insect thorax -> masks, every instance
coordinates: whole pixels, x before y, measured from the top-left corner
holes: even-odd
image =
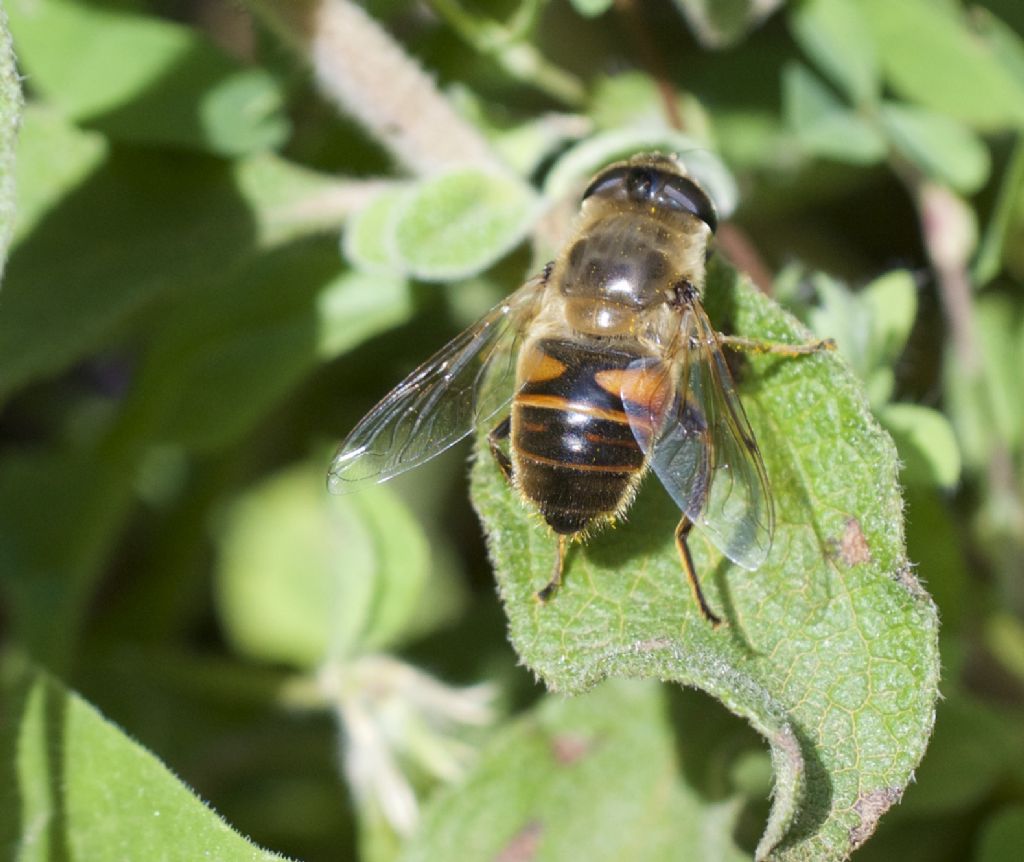
[[[685,281],[702,288],[704,271],[704,251],[707,242],[706,229],[692,218],[680,225],[643,213],[606,206],[593,213],[589,213],[576,238],[560,256],[551,275],[551,281],[565,301],[564,311],[568,325],[578,332],[591,335],[641,335],[653,325],[660,327],[656,319],[674,297],[674,286]]]

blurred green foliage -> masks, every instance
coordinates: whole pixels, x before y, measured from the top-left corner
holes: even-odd
[[[9,0],[0,11],[0,645],[0,843],[19,860],[190,859],[570,859],[565,848],[599,858],[750,859],[758,846],[780,858],[864,859],[1016,861],[1024,834],[1024,6],[1017,0],[794,0],[788,3],[376,0],[359,5],[396,46],[392,64],[420,63],[490,159],[484,164],[445,158],[450,129],[415,129],[420,103],[366,132],[344,107],[352,92],[386,112],[391,76],[331,78],[324,47],[304,16],[314,0]],[[783,364],[759,357],[742,369],[742,386],[787,523],[825,525],[835,554],[800,551],[794,532],[759,575],[718,566],[704,585],[732,614],[725,636],[700,628],[672,556],[670,507],[649,479],[630,523],[571,557],[565,593],[543,620],[525,600],[550,567],[550,539],[478,457],[473,481],[509,615],[506,622],[468,490],[465,447],[364,496],[329,498],[322,484],[332,445],[402,376],[533,272],[556,250],[581,179],[610,160],[646,149],[681,150],[724,216],[718,250],[815,334],[836,339],[839,355]],[[707,304],[717,326],[799,339],[802,329],[717,262]],[[445,170],[423,177],[404,168],[389,136],[418,133]],[[575,700],[545,693],[520,662],[553,686],[577,691],[607,674],[685,680],[719,699],[653,680],[609,681]],[[938,605],[942,682],[931,739],[935,617],[917,576]],[[793,460],[783,442],[796,436],[815,456]]]

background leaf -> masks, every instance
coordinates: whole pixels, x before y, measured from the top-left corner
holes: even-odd
[[[791,30],[803,49],[836,85],[841,88],[852,104],[859,105],[873,102],[878,96],[881,82],[872,34],[861,8],[855,0],[806,0],[791,7],[790,24]]]
[[[1024,842],[1024,806],[1007,806],[988,821],[984,827],[975,859],[979,862],[1001,862],[1012,859]]]
[[[962,193],[969,194],[975,191],[987,180],[990,166],[988,153],[983,145],[971,132],[949,117],[924,109],[903,105],[888,103],[880,107],[880,119],[894,145],[913,161],[926,173],[943,181]]]
[[[772,745],[776,776],[775,803],[759,853],[781,859],[842,859],[873,832],[878,816],[899,797],[923,752],[931,728],[938,673],[935,608],[914,579],[904,556],[894,451],[867,413],[863,394],[835,357],[821,355],[794,361],[753,358],[744,376],[745,402],[772,477],[778,508],[778,527],[772,555],[756,574],[729,567],[700,538],[690,544],[711,604],[725,614],[729,624],[716,632],[701,618],[684,585],[671,534],[679,514],[653,480],[646,482],[627,525],[601,534],[570,553],[565,585],[553,601],[541,606],[532,597],[549,576],[555,543],[507,488],[482,448],[473,475],[473,498],[485,524],[513,641],[521,657],[553,690],[583,692],[607,676],[655,676],[703,688],[753,724]],[[720,327],[726,318],[739,332],[769,338],[802,339],[800,328],[726,269],[718,266],[709,280],[707,307]],[[877,477],[869,487],[858,482],[857,475]]]
[[[17,135],[22,113],[22,97],[20,81],[17,70],[5,11],[0,8],[0,275],[2,275],[14,222],[15,206],[14,165]]]
[[[227,272],[253,247],[255,235],[252,217],[238,192],[229,167],[204,157],[121,151],[106,161],[61,201],[16,249],[9,262],[4,311],[0,318],[0,400],[15,388],[59,370],[100,345],[115,341],[135,315],[152,308],[155,302],[214,271]],[[23,150],[24,159],[45,157],[46,151],[32,155]],[[65,250],[60,256],[51,253],[55,246]]]
[[[908,482],[920,482],[946,488],[953,488],[959,479],[961,464],[959,449],[952,426],[942,414],[932,409],[912,404],[888,404],[883,407],[879,414],[879,421],[893,437],[902,458],[904,480]]]
[[[23,68],[32,78],[33,88],[66,116],[97,128],[115,140],[178,145],[228,155],[237,155],[279,145],[287,133],[282,90],[265,70],[242,68],[189,28],[171,22],[75,0],[17,0],[8,6]],[[109,62],[110,56],[119,58],[116,66]]]
[[[667,693],[651,683],[615,681],[577,698],[547,698],[488,743],[477,766],[459,788],[440,797],[426,814],[423,828],[401,857],[404,862],[440,859],[463,860],[528,858],[537,862],[557,862],[582,855],[597,862],[624,858],[737,862],[747,857],[730,838],[741,803],[737,797],[711,801],[701,798],[679,775],[679,735],[687,730],[673,725]]]
[[[595,17],[604,13],[612,6],[613,0],[572,0],[573,8],[582,15],[588,17]]]
[[[471,168],[447,172],[422,182],[401,199],[401,210],[394,224],[394,248],[406,272],[425,280],[447,280],[473,274],[495,262],[523,239],[538,210],[538,202],[528,187],[511,177]]]
[[[401,272],[402,266],[395,247],[395,227],[409,193],[407,189],[393,189],[379,195],[347,223],[343,239],[344,256],[354,265],[365,272]]]
[[[760,3],[753,0],[728,0],[728,2],[714,2],[714,0],[675,0],[677,6],[685,17],[697,38],[705,45],[718,48],[725,47],[737,41],[769,15],[781,4],[782,0],[766,0]]]
[[[387,488],[374,489],[364,495],[325,497],[321,470],[304,466],[274,478],[240,499],[229,515],[229,525],[222,538],[218,583],[219,606],[227,631],[239,650],[256,658],[314,668],[329,659],[347,658],[355,652],[383,648],[398,639],[417,605],[429,567],[428,547],[418,525]]]
[[[886,141],[879,131],[864,118],[845,106],[808,70],[800,64],[791,64],[784,70],[783,91],[786,117],[800,145],[808,154],[860,164],[868,164],[882,160],[886,153]]]
[[[270,862],[284,858],[260,849],[243,839],[173,776],[154,756],[123,734],[91,706],[44,675],[33,672],[9,657],[3,664],[4,707],[0,724],[4,771],[13,765],[12,783],[3,785],[14,802],[0,818],[19,818],[25,828],[18,846],[18,859],[120,860],[141,859],[190,860],[213,854],[219,859]]]
[[[942,618],[943,691],[933,740],[904,795],[854,859],[950,862],[998,853],[1024,798],[1024,391],[1024,198],[1021,188],[1024,5],[1018,0],[800,0],[771,20],[777,0],[464,4],[327,2],[314,20],[293,0],[170,3],[139,0],[8,0],[13,40],[2,82],[25,90],[14,166],[15,210],[0,311],[0,650],[25,651],[151,751],[243,834],[303,862],[395,862],[417,806],[427,815],[414,852],[454,857],[481,841],[496,862],[529,854],[588,854],[743,856],[826,859],[862,842],[901,791],[925,741],[936,665],[933,614],[907,570],[927,584]],[[587,179],[609,162],[648,150],[677,151],[720,208],[716,248],[840,351],[800,361],[738,356],[734,371],[766,455],[782,518],[775,556],[760,573],[738,572],[693,534],[706,591],[731,625],[713,633],[697,618],[670,541],[677,515],[656,481],[647,479],[628,522],[571,551],[565,593],[540,613],[530,595],[549,575],[553,549],[544,526],[477,463],[519,657],[464,482],[468,443],[364,498],[331,499],[322,487],[332,445],[397,381],[557,253]],[[720,272],[712,279],[708,308],[720,327],[802,339],[790,320]],[[0,847],[44,849],[24,812],[11,745],[0,758]],[[575,691],[609,672],[685,679],[710,689],[610,680],[575,702],[541,691],[534,670]],[[488,750],[463,787],[446,788],[482,741]],[[122,825],[99,790],[91,799],[105,831]],[[502,165],[467,183],[457,170],[467,164]],[[315,600],[334,589],[349,598],[335,607]],[[896,435],[895,453],[866,410]],[[40,811],[57,795],[32,787]],[[352,769],[353,748],[377,767]],[[20,726],[0,718],[4,745]],[[444,164],[457,180],[418,169]],[[867,405],[842,363],[863,380]],[[160,837],[173,856],[180,835]]]
[[[874,35],[887,82],[902,98],[977,128],[990,130],[1020,125],[1024,120],[1024,87],[1000,61],[989,45],[963,25],[959,4],[932,3],[927,0],[905,0],[897,4],[884,0],[861,0],[864,16]]]

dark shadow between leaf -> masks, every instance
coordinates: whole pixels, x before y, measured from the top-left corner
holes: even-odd
[[[800,806],[793,823],[777,849],[792,847],[803,841],[814,837],[828,818],[832,807],[833,786],[826,769],[808,732],[791,718],[791,727],[799,743],[804,762],[804,791]]]
[[[688,785],[697,790],[707,801],[722,801],[735,792],[728,771],[738,754],[754,748],[762,748],[764,740],[743,719],[729,712],[722,704],[698,689],[669,684],[666,707],[673,731],[679,765]]]
[[[22,846],[26,838],[24,831],[28,818],[34,823],[42,823],[45,834],[36,835],[34,842],[37,847],[46,847],[46,862],[69,862],[72,858],[68,841],[68,827],[65,793],[65,735],[67,706],[66,695],[45,676],[31,672],[28,663],[17,654],[7,654],[0,663],[0,678],[3,709],[0,713],[0,761],[4,780],[0,798],[0,839],[6,847]],[[34,799],[34,809],[26,810],[25,799]],[[19,763],[19,753],[28,758],[30,763]]]
[[[45,735],[46,761],[45,774],[49,785],[48,795],[52,809],[47,822],[49,862],[69,862],[71,855],[68,840],[69,827],[66,800],[65,737],[67,721],[67,695],[43,678],[37,682],[44,700],[43,715],[43,731]]]

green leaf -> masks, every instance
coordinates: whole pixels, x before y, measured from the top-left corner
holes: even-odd
[[[363,271],[389,273],[401,272],[403,267],[395,247],[395,231],[398,220],[405,207],[409,189],[394,188],[377,195],[372,202],[351,218],[346,225],[342,245],[344,256],[354,266]]]
[[[971,269],[972,283],[976,288],[984,286],[997,276],[1002,269],[1004,257],[1009,254],[1010,232],[1016,203],[1024,190],[1024,137],[1019,135],[999,184],[998,194]]]
[[[983,373],[966,368],[950,350],[946,356],[944,374],[948,412],[956,430],[965,464],[974,470],[987,466],[996,439],[1013,451],[1020,443],[1024,429],[1024,388],[1019,370],[1024,364],[1024,315],[1016,302],[1006,295],[995,292],[988,292],[979,296],[975,304],[975,320],[978,336],[977,345],[981,354]]]
[[[978,190],[988,178],[990,163],[988,152],[981,140],[956,120],[930,110],[896,103],[885,103],[880,107],[879,118],[891,142],[928,175],[949,185],[961,193],[970,194]]]
[[[961,16],[961,4],[943,4],[928,0],[860,0],[864,16],[872,29],[887,82],[899,96],[978,129],[989,131],[1024,124],[1024,87],[1006,67],[987,42],[969,29]]]
[[[51,451],[41,446],[6,452],[0,464],[0,604],[8,608],[12,639],[49,667],[62,667],[73,653],[94,586],[131,504],[131,462],[135,441],[122,439],[120,448],[84,446],[73,451]]]
[[[64,197],[72,195],[76,187],[85,181],[108,157],[109,143],[98,133],[81,130],[67,122],[56,110],[31,103],[25,110],[19,135],[16,192],[17,209],[14,236],[14,245],[22,241]]]
[[[917,290],[913,275],[908,270],[894,270],[877,278],[861,290],[857,297],[869,310],[872,320],[869,333],[868,352],[869,362],[874,365],[894,364],[903,352],[916,318],[918,309]]]
[[[581,15],[588,18],[597,17],[605,13],[608,9],[612,7],[614,0],[571,0],[572,7]]]
[[[35,2],[10,4],[9,11],[21,61],[36,92],[75,121],[89,123],[116,140],[175,145],[227,155],[236,155],[278,146],[289,131],[283,112],[283,94],[278,84],[264,70],[241,67],[191,29],[169,21],[70,0],[39,0]]]
[[[1019,856],[1020,850],[1024,845],[1024,804],[1005,805],[994,815],[988,818],[982,827],[976,852],[972,858],[976,862],[1011,862]]]
[[[77,696],[43,674],[33,672],[10,657],[2,665],[3,708],[0,714],[0,739],[4,792],[10,799],[0,819],[20,817],[20,823],[13,824],[18,843],[6,845],[21,862],[61,859],[71,862],[116,862],[120,860],[163,860],[173,862],[215,857],[222,862],[284,862],[283,857],[260,849],[239,835],[152,755]],[[4,834],[12,828],[4,823]]]
[[[666,123],[665,93],[650,75],[637,71],[621,71],[597,78],[592,85],[587,111],[587,121],[602,133],[648,130],[648,135],[655,130],[665,131]],[[682,124],[692,141],[709,141],[712,133],[711,119],[705,107],[692,95],[685,92],[674,93],[674,101]],[[576,138],[582,138],[588,129],[577,133]],[[722,145],[727,142],[721,136]]]
[[[18,180],[24,179],[28,222],[19,225],[20,242],[13,252],[0,321],[0,401],[13,390],[59,370],[100,347],[109,347],[161,301],[233,276],[262,249],[330,227],[335,230],[342,220],[337,210],[317,203],[337,190],[333,181],[263,153],[231,164],[211,158],[146,150],[114,149],[107,157],[103,141],[62,124],[51,112],[35,114],[19,151]]]
[[[113,156],[62,201],[13,251],[4,292],[4,314],[0,315],[0,400],[18,386],[55,372],[102,345],[109,346],[135,316],[169,294],[214,272],[227,273],[252,249],[255,239],[252,218],[237,192],[231,172],[224,163],[202,157],[122,151]],[[26,155],[18,169],[34,170],[30,162],[46,154]]]
[[[201,282],[163,318],[151,342],[135,390],[136,399],[147,404],[145,412],[160,416],[155,435],[196,450],[213,450],[231,444],[250,429],[280,400],[322,361],[333,358],[378,333],[407,320],[412,311],[407,284],[400,278],[340,272],[334,242],[323,240],[292,244],[255,258],[226,281]]]
[[[14,170],[18,131],[22,115],[22,96],[20,79],[16,65],[5,11],[0,7],[0,275],[2,275],[15,220],[15,195]]]
[[[737,42],[782,4],[782,0],[675,0],[675,4],[688,22],[694,34],[704,46],[712,48],[724,48]]]
[[[971,9],[971,20],[986,44],[990,47],[1003,67],[1013,78],[1021,89],[1024,90],[1024,41],[1019,32],[1002,20],[996,17],[993,12],[983,7],[978,6]]]
[[[881,84],[873,38],[861,8],[855,0],[805,0],[791,7],[790,28],[796,40],[822,71],[840,88],[854,105],[876,102]]]
[[[937,410],[913,404],[901,403],[883,405],[878,412],[879,421],[893,437],[903,462],[903,478],[906,483],[933,485],[948,489],[954,488],[959,480],[961,465],[960,453],[952,426],[947,418]]]
[[[800,64],[792,63],[784,68],[783,79],[784,112],[788,123],[795,133],[800,146],[810,154],[858,164],[870,164],[879,162],[885,157],[887,150],[886,142],[878,130],[865,119],[842,104],[813,73]]]
[[[569,550],[564,586],[548,604],[538,604],[533,595],[550,577],[555,540],[506,484],[480,438],[472,479],[473,501],[483,520],[514,645],[522,660],[553,690],[577,694],[609,676],[652,676],[702,688],[748,721],[770,742],[775,776],[774,803],[758,856],[781,860],[842,860],[872,833],[878,818],[900,795],[922,755],[931,730],[938,675],[935,607],[917,582],[905,558],[895,449],[872,419],[861,387],[834,353],[792,359],[751,356],[740,387],[775,491],[777,526],[772,556],[755,574],[728,564],[696,531],[690,546],[711,606],[724,615],[728,624],[714,630],[700,615],[685,584],[672,536],[680,514],[652,478],[644,482],[627,522]],[[711,319],[748,336],[802,342],[807,333],[749,284],[720,264],[710,272],[706,298]]]
[[[351,215],[354,193],[359,194],[358,183],[314,171],[269,153],[259,153],[234,163],[234,174],[240,192],[250,208],[256,221],[260,245],[272,246],[319,233],[336,233],[345,219]]]
[[[262,483],[235,503],[220,538],[220,559],[216,579],[219,613],[231,641],[241,653],[263,660],[313,668],[326,660],[391,646],[399,639],[420,598],[429,567],[429,552],[420,528],[388,488],[374,488],[360,494],[338,497],[327,495],[321,465],[293,468]]]
[[[807,312],[808,323],[819,337],[835,339],[839,351],[866,385],[870,403],[879,408],[891,397],[894,384],[892,366],[902,353],[917,313],[916,289],[912,276],[906,270],[895,270],[875,280],[857,293],[822,273],[815,273],[813,283],[819,303]]]
[[[673,728],[664,689],[652,683],[608,682],[587,695],[572,699],[550,697],[492,739],[474,770],[456,790],[441,794],[427,809],[422,827],[400,858],[405,862],[436,860],[528,859],[532,862],[562,862],[573,858],[600,862],[623,859],[734,862],[747,858],[730,837],[738,812],[737,798],[710,802],[682,780],[676,755],[680,744],[686,757],[686,727]]]
[[[497,132],[491,140],[492,147],[503,163],[521,176],[530,177],[544,171],[552,158],[581,136],[591,131],[593,127],[590,117],[579,115],[562,113],[541,115],[537,118]]]
[[[340,355],[373,336],[404,323],[412,317],[413,309],[408,283],[403,279],[393,276],[372,275],[362,272],[347,271],[334,278],[317,297],[317,318],[318,322],[317,353],[323,359],[330,359]]]
[[[430,281],[445,281],[478,273],[500,259],[523,240],[539,213],[539,202],[531,189],[514,177],[476,168],[457,168],[432,177],[419,183],[406,195],[394,226],[394,249],[405,271],[417,278]]]

